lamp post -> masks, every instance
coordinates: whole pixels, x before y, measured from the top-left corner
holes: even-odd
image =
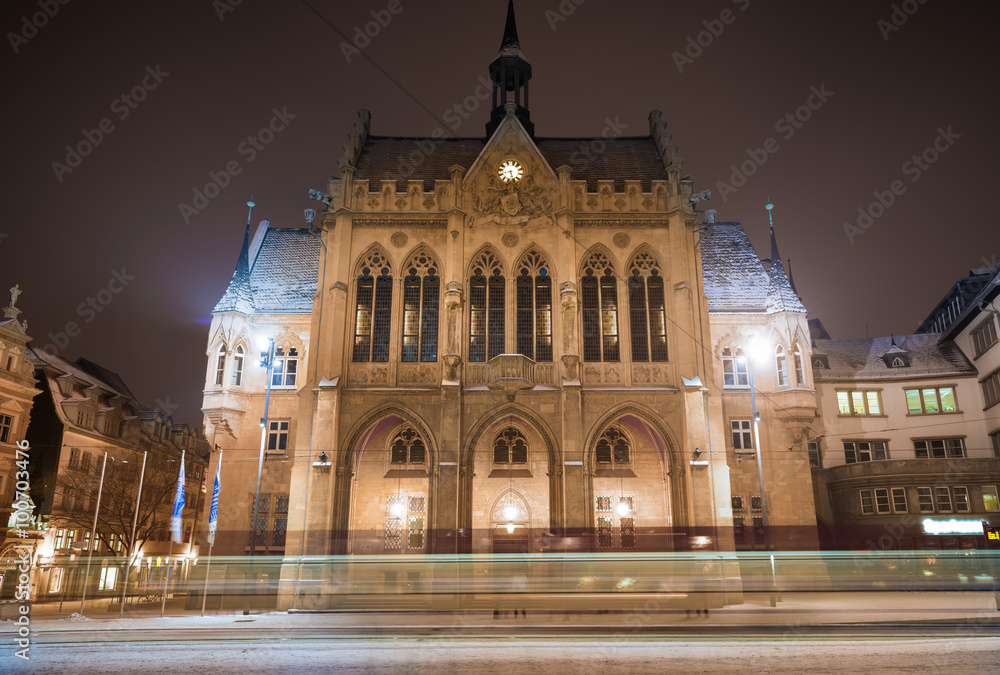
[[[135,544],[135,535],[144,479],[144,473],[148,452],[144,450],[144,457],[142,467],[140,474],[140,479],[133,521],[130,543],[133,548],[133,555],[129,558],[134,558],[137,552]],[[131,559],[124,571],[123,588],[122,599],[120,609],[120,618],[123,617],[128,581],[129,568],[131,567]]]
[[[256,544],[256,536],[259,511],[263,464],[264,462],[268,429],[269,400],[271,391],[274,356],[274,338],[267,338],[267,350],[261,352],[261,358],[260,365],[265,368],[266,376],[266,389],[264,415],[261,422],[262,428],[254,506],[250,532],[250,552],[247,579],[253,574],[253,567]],[[243,615],[250,615],[250,601],[249,590],[245,582],[244,595],[244,604]]]
[[[763,347],[759,342],[752,340],[748,344],[748,354],[741,357],[741,361],[747,366],[748,382],[750,389],[756,462],[758,471],[765,550],[770,550],[770,538],[768,514],[764,476],[762,464],[762,448],[760,442],[759,426],[760,416],[755,405],[754,360],[759,361],[762,357]],[[773,553],[770,558],[771,578],[770,605],[775,608],[777,602],[775,569]]]

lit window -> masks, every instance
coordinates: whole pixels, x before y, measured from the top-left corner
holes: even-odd
[[[517,352],[538,362],[551,362],[553,357],[552,312],[552,282],[547,263],[538,251],[532,249],[523,257],[518,269],[516,285],[517,317]]]
[[[232,385],[241,387],[244,361],[244,350],[242,345],[239,345],[236,350],[233,361]]]
[[[216,369],[215,386],[222,386],[224,380],[225,374],[226,344],[221,344],[218,351]]]
[[[884,441],[844,441],[845,463],[867,462],[888,459],[887,443]]]
[[[0,442],[5,443],[9,442],[11,431],[13,424],[13,419],[11,416],[0,414]]]
[[[405,268],[408,275],[404,278],[403,295],[403,328],[401,358],[402,362],[432,362],[437,360],[438,348],[438,340],[440,280],[437,274],[437,265],[426,251],[419,251],[410,258],[409,264]]]
[[[352,360],[356,362],[387,362],[389,357],[392,293],[392,278],[387,256],[379,251],[374,251],[361,263],[357,280],[356,317],[355,337]]]
[[[297,377],[297,372],[298,354],[296,348],[292,347],[286,353],[283,347],[276,347],[274,355],[274,361],[272,369],[272,386],[277,387],[288,387],[295,386]]]
[[[476,260],[472,266],[469,287],[470,330],[469,362],[485,362],[505,352],[505,282],[501,260],[492,251],[484,251]]]
[[[910,389],[904,390],[909,414],[928,414],[957,412],[957,408],[954,387],[941,387],[939,388]]]
[[[733,446],[735,450],[753,450],[753,443],[751,429],[751,420],[731,420],[731,427]]]
[[[283,451],[287,449],[288,434],[289,426],[289,421],[277,421],[269,421],[268,440],[267,450],[279,450]]]
[[[787,361],[784,348],[779,344],[775,349],[776,370],[778,386],[785,386],[788,384],[787,371]]]
[[[1000,500],[998,500],[998,492],[996,486],[982,486],[982,494],[984,509],[986,511],[996,511],[1000,510]]]
[[[749,387],[748,366],[746,360],[742,356],[742,351],[738,349],[734,351],[729,347],[725,347],[722,351],[721,359],[723,364],[724,382],[724,387]]]
[[[893,511],[896,513],[907,513],[908,509],[905,488],[898,487],[891,490],[893,506]]]
[[[412,427],[406,427],[397,434],[390,445],[390,464],[424,464],[426,455],[426,448],[422,439]]]
[[[628,464],[630,460],[630,445],[627,437],[616,428],[612,427],[606,430],[597,442],[595,449],[595,459],[597,464]]]
[[[494,443],[494,464],[527,464],[528,449],[527,442],[522,433],[514,428],[507,428],[498,434]]]
[[[965,453],[964,442],[962,438],[948,438],[944,439],[923,439],[914,441],[915,458],[932,458],[936,459],[947,458],[960,458],[965,457]]]
[[[619,495],[615,497],[609,496],[598,496],[596,507],[598,514],[596,518],[598,545],[598,549],[613,549],[617,548],[625,550],[636,548],[636,511],[635,498],[630,495]]]
[[[630,275],[628,281],[629,307],[632,350],[632,361],[664,362],[668,360],[666,330],[664,285],[659,266],[650,254],[644,252],[635,256],[630,266]]]
[[[805,386],[806,384],[804,366],[804,357],[802,348],[800,344],[796,342],[795,346],[794,357],[794,364],[796,375],[796,381],[798,386]]]
[[[984,323],[971,331],[975,354],[976,359],[997,343],[998,339],[995,320],[993,316],[989,316]]]
[[[591,255],[584,267],[581,283],[584,360],[592,362],[617,362],[620,358],[620,351],[618,331],[618,311],[617,280],[610,262],[603,253],[598,252]]]
[[[409,495],[393,495],[387,497],[384,541],[384,547],[386,551],[420,550],[424,548],[425,540],[425,532],[424,497]]]
[[[852,391],[837,391],[839,415],[881,415],[881,409],[880,392],[877,390],[856,390]]]
[[[1000,368],[989,375],[980,383],[982,388],[984,403],[985,403],[984,410],[992,407],[1000,402]]]

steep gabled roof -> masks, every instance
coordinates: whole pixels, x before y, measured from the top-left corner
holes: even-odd
[[[321,245],[315,236],[307,229],[271,228],[265,220],[254,238],[255,243],[260,237],[260,244],[253,259],[249,259],[249,235],[245,235],[237,269],[224,296],[212,312],[238,311],[249,314],[254,312],[297,313],[308,313],[312,311],[312,299],[316,292],[317,278]],[[245,253],[248,271],[241,272]]]
[[[414,138],[367,136],[357,162],[355,181],[369,181],[369,192],[379,192],[382,180],[396,180],[396,191],[406,192],[408,179],[423,180],[425,191],[433,191],[435,180],[451,180],[450,167],[457,164],[469,170],[486,146],[487,138]],[[622,137],[606,139],[598,137],[574,138],[534,138],[535,144],[553,171],[563,165],[572,167],[572,180],[586,180],[588,191],[596,191],[598,180],[614,180],[616,192],[624,192],[624,180],[640,180],[644,192],[652,191],[651,180],[669,180],[653,137]],[[599,141],[605,149],[601,152],[594,151],[592,144]],[[420,158],[420,164],[412,167],[409,157]]]

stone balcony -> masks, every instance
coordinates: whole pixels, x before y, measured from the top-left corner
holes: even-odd
[[[510,392],[533,388],[537,385],[553,385],[554,363],[537,363],[531,359],[519,354],[501,354],[485,363],[471,363],[466,365],[466,383],[470,386],[485,386],[490,389]]]
[[[910,458],[906,459],[881,460],[840,465],[826,469],[826,481],[829,486],[847,486],[855,483],[862,484],[880,484],[891,482],[896,484],[925,483],[930,479],[940,482],[953,482],[957,480],[973,480],[977,483],[1000,482],[1000,458],[967,458],[921,459]]]

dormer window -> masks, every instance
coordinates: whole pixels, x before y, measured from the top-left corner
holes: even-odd
[[[815,354],[814,352],[812,359],[812,364],[813,368],[828,369],[830,368],[828,360],[828,355],[822,354]]]

